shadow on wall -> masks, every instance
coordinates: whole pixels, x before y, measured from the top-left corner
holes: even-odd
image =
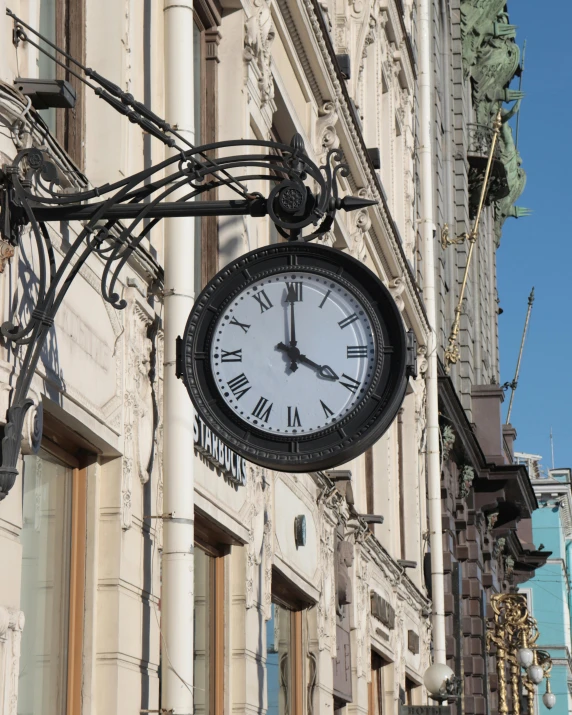
[[[27,324],[36,305],[40,287],[40,282],[33,261],[33,252],[31,242],[26,245],[22,242],[18,257],[18,284],[21,289],[13,293],[9,319],[17,325],[22,326]],[[40,360],[46,374],[44,389],[46,395],[58,405],[61,401],[61,394],[67,389],[60,363],[56,329],[53,325],[47,335],[40,356]],[[26,346],[15,347],[19,354],[20,359],[24,358]]]

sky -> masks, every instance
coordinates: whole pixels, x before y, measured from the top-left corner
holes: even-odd
[[[517,432],[516,451],[542,455],[545,468],[552,468],[550,430],[552,426],[555,467],[572,467],[572,372],[570,364],[572,353],[572,146],[570,134],[572,119],[572,0],[554,0],[549,3],[540,3],[536,0],[510,0],[508,4],[510,22],[518,27],[516,40],[520,46],[526,38],[525,68],[521,86],[526,95],[521,108],[518,146],[527,176],[526,188],[516,204],[533,210],[532,216],[506,220],[497,259],[497,270],[500,305],[504,312],[499,317],[501,383],[513,380],[526,313],[528,295],[534,285],[535,297],[511,418]],[[507,391],[502,413],[505,418],[510,396]]]

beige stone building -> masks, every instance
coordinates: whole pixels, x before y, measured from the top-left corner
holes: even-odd
[[[0,711],[4,715],[133,715],[150,712],[191,713],[191,706],[173,708],[159,692],[167,672],[197,713],[397,713],[399,703],[427,703],[421,679],[430,662],[430,604],[423,571],[428,533],[425,475],[427,317],[416,285],[422,268],[416,203],[414,13],[408,0],[194,0],[89,0],[11,0],[9,8],[33,28],[172,122],[166,67],[193,54],[189,85],[176,89],[194,103],[194,143],[241,139],[275,139],[287,143],[299,131],[311,158],[322,164],[330,148],[340,148],[350,168],[342,190],[379,201],[375,207],[340,216],[324,241],[364,261],[388,286],[418,344],[418,378],[411,378],[403,406],[394,424],[370,451],[333,472],[293,475],[272,472],[247,463],[221,444],[188,408],[187,446],[191,468],[182,476],[194,485],[194,592],[186,593],[179,634],[163,630],[162,556],[165,521],[177,518],[163,507],[163,486],[182,475],[164,469],[163,428],[164,303],[164,224],[159,222],[123,269],[117,291],[128,305],[120,312],[100,297],[103,262],[96,254],[82,267],[57,314],[31,388],[34,405],[26,424],[19,475],[0,507]],[[64,73],[25,39],[13,44],[13,22],[0,1],[0,152],[2,165],[10,165],[19,150],[37,146],[55,162],[71,188],[117,181],[164,159],[166,147],[109,107],[73,76],[67,76],[77,93],[76,108],[36,111],[15,85],[16,78],[60,78]],[[239,254],[280,239],[269,219],[236,217],[195,221],[194,286],[196,294],[217,270]],[[3,259],[0,298],[1,321],[24,322],[38,286],[38,255],[28,226],[12,259]],[[4,341],[0,349],[0,414],[4,414],[23,355]],[[61,264],[81,226],[76,222],[49,224],[56,263]],[[195,24],[186,46],[171,43],[165,19],[175,6]],[[176,638],[186,638],[192,613],[193,663],[178,663]],[[34,412],[43,404],[42,451],[32,455]],[[305,544],[296,539],[295,519],[305,518]],[[177,218],[169,230],[190,224]],[[359,515],[382,515],[380,522]]]

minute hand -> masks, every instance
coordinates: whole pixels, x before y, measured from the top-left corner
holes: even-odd
[[[327,379],[338,380],[339,376],[327,365],[320,365],[306,357],[305,355],[301,354],[299,358],[299,362],[310,366],[317,369],[319,376]]]

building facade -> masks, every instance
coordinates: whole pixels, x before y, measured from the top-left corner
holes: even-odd
[[[572,598],[570,583],[572,564],[572,534],[571,511],[572,507],[571,472],[569,468],[548,470],[548,474],[542,474],[541,457],[517,452],[517,460],[527,466],[532,477],[532,483],[540,508],[533,514],[532,525],[534,541],[544,544],[544,548],[551,552],[544,568],[519,590],[527,595],[530,611],[538,623],[539,637],[536,645],[549,653],[553,664],[550,672],[551,690],[556,696],[556,705],[550,712],[569,713],[572,706],[572,681],[570,629]],[[541,698],[537,696],[537,712],[548,712]]]
[[[463,700],[453,705],[457,713],[498,713],[498,681],[494,655],[488,650],[486,632],[493,614],[490,603],[492,595],[513,590],[543,564],[548,554],[535,547],[529,523],[537,502],[526,468],[515,463],[512,445],[517,434],[512,425],[503,425],[500,412],[505,393],[499,384],[498,299],[495,256],[505,219],[524,215],[514,204],[524,188],[525,176],[509,122],[520,106],[522,94],[510,85],[520,72],[519,48],[516,42],[516,27],[511,25],[505,0],[454,0],[433,3],[432,28],[434,98],[432,118],[434,204],[438,298],[437,324],[439,351],[439,420],[441,440],[446,631],[448,664],[463,681]],[[492,156],[490,182],[480,211],[487,161],[491,152],[495,121],[499,121],[498,145]],[[475,241],[472,235],[477,218],[480,226]],[[456,312],[460,317],[457,334],[454,329]]]
[[[425,311],[426,251],[419,233],[425,219],[420,208],[417,3],[409,0],[199,0],[174,3],[161,0],[15,0],[9,9],[57,46],[121,87],[172,123],[173,89],[165,78],[166,68],[193,49],[187,85],[177,88],[194,106],[194,126],[184,128],[197,144],[244,139],[288,142],[298,132],[310,157],[320,166],[338,148],[349,166],[341,191],[378,201],[376,206],[340,216],[322,241],[364,261],[388,287],[418,345],[416,378],[411,377],[400,414],[384,436],[362,456],[331,472],[289,475],[252,466],[228,448],[188,409],[188,477],[194,488],[194,585],[181,614],[181,635],[193,613],[193,663],[180,666],[164,630],[164,529],[178,514],[163,507],[164,486],[177,477],[165,467],[163,370],[172,365],[164,339],[165,299],[177,291],[163,284],[167,229],[159,222],[126,263],[116,291],[127,304],[120,312],[100,297],[102,262],[96,254],[81,268],[55,318],[33,385],[18,479],[0,505],[0,601],[0,712],[21,715],[159,712],[168,706],[160,690],[168,672],[192,704],[178,712],[217,713],[397,713],[400,704],[428,703],[422,677],[431,662],[431,612],[429,532],[442,529],[446,588],[447,658],[465,687],[456,712],[494,713],[495,673],[484,644],[488,595],[525,581],[544,558],[519,531],[537,505],[525,468],[513,464],[509,428],[501,428],[494,254],[504,219],[510,215],[525,178],[506,122],[496,166],[504,184],[486,208],[461,323],[459,362],[440,376],[442,524],[430,525],[427,507],[427,377],[431,328]],[[432,140],[439,318],[437,352],[442,365],[467,257],[467,243],[440,248],[445,222],[458,234],[470,230],[483,150],[473,146],[473,125],[483,126],[484,143],[519,63],[504,3],[453,0],[433,3]],[[119,180],[165,159],[165,146],[112,109],[76,77],[12,31],[15,24],[0,1],[0,101],[2,166],[10,165],[18,152],[37,147],[57,165],[64,188],[96,187]],[[281,240],[269,218],[210,217],[184,224],[194,242],[194,294],[225,264],[247,251]],[[2,236],[1,321],[22,324],[38,289],[39,257],[29,227],[24,227],[17,250]],[[19,78],[67,79],[78,95],[74,109],[35,109],[19,88]],[[81,226],[63,222],[47,226],[56,264],[61,266]],[[22,356],[6,342],[0,346],[2,415]],[[165,17],[176,7],[192,16],[193,30],[186,47],[171,42]],[[43,407],[41,451],[33,454],[35,412]],[[491,79],[498,57],[510,58],[505,72]]]

